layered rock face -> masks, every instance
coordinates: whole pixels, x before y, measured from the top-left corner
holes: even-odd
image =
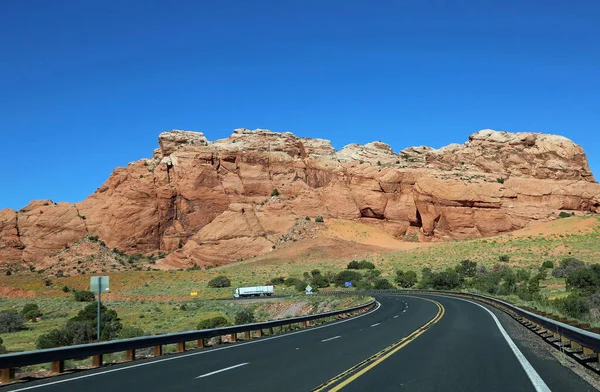
[[[48,201],[34,202],[19,212],[0,210],[0,264],[25,263],[43,267],[48,255],[61,250],[88,233],[97,235],[110,247],[129,253],[170,253],[156,265],[163,268],[181,268],[195,265],[217,265],[268,252],[279,237],[288,232],[299,218],[319,216],[351,220],[359,219],[382,228],[395,236],[416,235],[424,241],[489,236],[521,228],[531,222],[549,219],[560,210],[599,212],[600,185],[595,182],[582,148],[564,137],[529,133],[512,133],[483,130],[473,134],[465,144],[454,144],[437,150],[427,147],[411,147],[396,154],[386,143],[351,144],[336,152],[328,140],[300,138],[290,133],[275,133],[265,130],[238,129],[228,138],[210,143],[202,133],[179,131],[164,132],[159,137],[159,147],[151,159],[144,159],[115,170],[106,183],[84,201],[75,205]],[[279,196],[271,196],[275,188]]]

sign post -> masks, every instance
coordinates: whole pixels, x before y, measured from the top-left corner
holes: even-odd
[[[97,306],[97,340],[100,341],[101,329],[101,295],[102,291],[109,292],[109,276],[93,276],[90,280],[90,292],[97,292],[98,297]]]

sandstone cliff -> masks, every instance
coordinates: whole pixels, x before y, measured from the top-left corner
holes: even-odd
[[[424,241],[488,236],[521,228],[535,221],[551,219],[560,210],[598,212],[600,204],[600,185],[595,182],[582,147],[561,136],[527,133],[512,133],[483,130],[471,135],[465,144],[453,144],[437,150],[427,147],[411,147],[396,154],[386,143],[351,144],[336,152],[328,140],[300,138],[290,133],[238,129],[228,138],[209,143],[203,133],[179,131],[164,132],[159,137],[159,147],[151,158],[141,160],[115,170],[106,183],[84,201],[76,204],[35,201],[20,211],[0,210],[0,265],[21,265],[45,268],[52,262],[50,257],[88,234],[98,235],[108,247],[129,253],[170,253],[156,264],[162,268],[180,268],[195,265],[218,265],[270,251],[279,238],[293,228],[298,218],[319,216],[363,221],[377,226],[399,238],[417,235]],[[270,196],[275,188],[280,196]]]

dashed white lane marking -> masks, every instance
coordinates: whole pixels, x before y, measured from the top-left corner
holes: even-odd
[[[337,335],[339,336],[330,337],[332,338],[323,339],[321,342],[325,342],[337,339],[341,337],[342,336]]]
[[[53,385],[65,383],[83,379],[126,370],[155,364],[168,361],[176,360],[199,355],[205,355],[217,351],[232,349],[246,345],[262,343],[266,341],[283,338],[303,333],[311,332],[319,329],[326,328],[343,323],[349,322],[374,313],[380,309],[381,305],[379,302],[376,302],[377,306],[374,310],[357,316],[333,323],[280,335],[277,335],[266,338],[236,344],[203,351],[194,352],[147,362],[107,370],[65,379],[30,386],[10,391],[13,392],[18,392],[47,387]]]
[[[376,323],[372,325],[371,326],[371,327],[375,327],[379,325],[380,325],[380,323]]]
[[[218,370],[196,377],[196,379],[198,379],[210,376],[230,370],[243,366],[250,364],[248,363],[240,363],[242,364],[235,365],[225,368]]]
[[[400,316],[398,315],[397,315],[393,317],[394,319]]]

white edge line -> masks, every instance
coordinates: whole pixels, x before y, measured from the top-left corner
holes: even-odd
[[[341,337],[340,335],[337,336],[321,340],[321,342],[326,342],[337,339]]]
[[[371,326],[371,327],[375,327],[379,325],[380,325],[380,323],[376,323],[372,325]]]
[[[247,345],[254,344],[285,337],[329,327],[350,321],[352,321],[375,312],[381,307],[380,303],[376,301],[377,307],[373,310],[354,317],[329,324],[284,334],[247,342],[239,343],[230,346],[220,347],[213,349],[175,356],[132,365],[103,371],[85,375],[55,381],[12,390],[9,392],[17,392],[40,388],[44,387],[96,376],[125,370],[154,364],[193,356],[206,354],[222,350],[231,349]]]
[[[195,377],[198,379],[206,377],[223,372],[234,369],[239,367],[244,366],[249,364],[249,362],[245,362],[247,363],[243,363],[218,370]]]
[[[522,353],[508,334],[499,321],[495,314],[481,304],[468,300],[460,298],[454,298],[477,305],[489,313],[492,317],[501,333],[529,378],[537,392],[552,392],[541,377]]]
[[[396,315],[393,317],[394,319],[398,317],[400,316]]]

